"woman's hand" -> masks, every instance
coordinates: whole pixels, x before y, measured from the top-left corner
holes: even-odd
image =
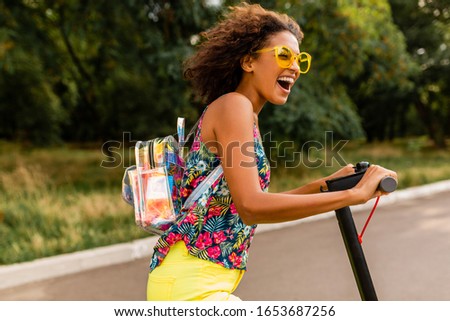
[[[378,165],[372,165],[368,167],[368,168],[362,178],[359,182],[353,189],[356,194],[355,198],[358,203],[364,203],[372,198],[380,196],[389,194],[389,193],[378,190],[378,187],[382,179],[388,176],[390,176],[397,180],[397,173],[391,170],[386,169]]]
[[[324,180],[328,180],[336,178],[350,175],[355,173],[355,169],[353,164],[347,164],[347,165],[341,168],[334,173],[326,177]]]

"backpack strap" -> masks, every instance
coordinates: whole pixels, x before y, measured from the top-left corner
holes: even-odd
[[[184,145],[185,141],[185,119],[182,117],[178,117],[177,122],[177,127],[178,143],[181,148]]]
[[[189,141],[190,137],[194,134],[195,130],[197,129],[201,119],[200,117],[195,124],[191,129],[187,137],[186,138],[186,142]]]
[[[143,183],[141,175],[140,175],[143,169],[145,169],[145,166],[149,166],[148,161],[148,145],[147,143],[142,141],[138,141],[135,146],[135,150],[136,168],[137,174],[138,194],[139,192],[138,199],[139,203],[140,203],[138,208],[145,208],[143,190]]]
[[[179,145],[182,147],[185,143],[189,141],[190,138],[195,132],[198,128],[208,108],[208,106],[206,106],[202,113],[195,124],[191,129],[186,138],[184,137],[185,122],[184,118],[179,117],[177,121],[177,132],[179,140]],[[195,142],[195,138],[198,138],[196,136],[194,139]]]
[[[184,203],[183,206],[184,209],[188,209],[192,206],[194,202],[198,200],[207,189],[212,186],[219,180],[222,178],[223,174],[223,169],[222,165],[218,165],[214,170],[212,170],[204,180],[196,187],[194,189]]]
[[[191,129],[186,138],[185,137],[185,119],[181,117],[178,117],[177,122],[177,131],[179,150],[179,156],[184,159],[184,146],[189,140],[194,133],[198,126],[200,121],[200,117],[195,124]]]

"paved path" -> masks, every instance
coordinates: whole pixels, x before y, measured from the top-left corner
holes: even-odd
[[[363,245],[366,258],[378,296],[379,300],[450,300],[450,191],[414,199],[403,200],[378,208],[365,234]],[[235,294],[246,300],[360,300],[336,220],[332,215],[324,219],[311,221],[282,229],[257,234],[252,245],[248,270]],[[149,257],[130,262],[82,272],[52,279],[0,290],[0,300],[145,300],[146,276]],[[368,213],[359,211],[353,215],[357,226],[361,230]]]

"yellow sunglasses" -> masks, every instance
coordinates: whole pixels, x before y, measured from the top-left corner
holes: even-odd
[[[305,74],[309,71],[311,64],[311,55],[305,52],[301,52],[296,56],[293,51],[287,46],[274,46],[276,47],[261,49],[254,52],[255,53],[262,53],[266,52],[275,51],[275,55],[277,63],[281,68],[290,68],[295,60],[299,67],[299,71],[301,74]]]

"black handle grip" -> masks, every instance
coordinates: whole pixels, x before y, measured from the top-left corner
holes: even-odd
[[[379,185],[378,188],[381,191],[389,193],[395,191],[397,187],[397,181],[392,177],[388,176],[386,177],[385,177],[381,180]]]

